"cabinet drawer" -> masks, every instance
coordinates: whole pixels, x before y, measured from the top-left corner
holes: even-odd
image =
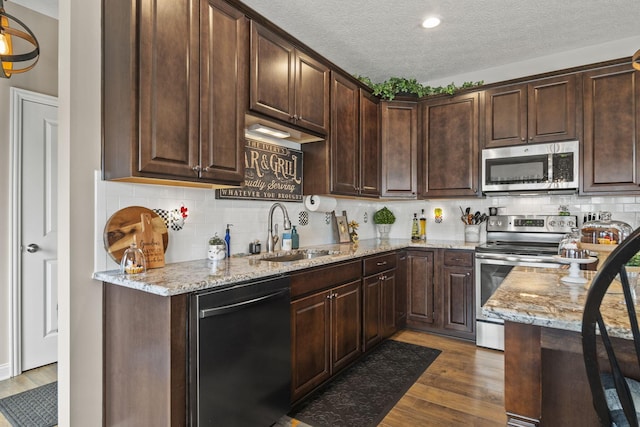
[[[310,269],[300,273],[295,273],[291,275],[291,298],[293,299],[306,294],[338,285],[347,282],[360,279],[362,271],[360,261],[359,260],[337,265],[332,264],[325,267],[321,267]]]
[[[397,255],[394,251],[393,253],[388,253],[376,256],[369,257],[363,260],[364,276],[368,276],[379,272],[396,268]]]
[[[473,251],[455,250],[444,250],[444,265],[449,266],[454,266],[473,267]]]

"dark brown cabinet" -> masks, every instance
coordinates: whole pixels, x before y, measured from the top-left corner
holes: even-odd
[[[291,322],[292,342],[291,346],[292,362],[292,400],[297,401],[362,354],[362,325],[361,264],[359,260],[346,263],[309,270],[291,275]]]
[[[332,73],[331,96],[331,136],[330,140],[331,168],[331,193],[335,194],[363,196],[376,196],[380,195],[379,178],[380,162],[379,115],[379,100],[367,92],[361,89],[353,82],[337,73]]]
[[[382,101],[381,106],[381,193],[382,197],[392,197],[415,198],[417,194],[417,183],[418,149],[417,125],[418,119],[417,104],[413,102],[397,101]]]
[[[484,148],[531,143],[547,142],[576,139],[576,79],[575,74],[568,75],[538,80],[528,83],[490,89],[484,92],[485,102],[485,123]]]
[[[473,251],[442,250],[443,259],[441,275],[442,297],[442,328],[450,335],[471,339],[475,339],[474,289],[473,268]]]
[[[478,138],[479,124],[479,93],[471,93],[457,96],[438,99],[424,103],[422,107],[422,123],[423,129],[421,183],[420,197],[457,197],[474,196],[478,194],[479,169],[478,154],[479,142]]]
[[[379,342],[393,334],[396,330],[395,302],[396,284],[396,271],[397,255],[393,253],[369,257],[363,260],[363,350],[366,351]]]
[[[407,314],[407,326],[414,327],[428,325],[434,325],[436,304],[435,303],[435,276],[434,251],[407,250],[407,289],[408,303]]]
[[[251,28],[250,109],[282,121],[287,122],[324,135],[328,134],[329,124],[329,67],[295,47],[293,44],[252,20]]]
[[[408,259],[406,251],[402,250],[397,253],[396,275],[396,290],[395,294],[396,298],[395,316],[396,328],[399,329],[406,327],[407,313],[407,271]]]
[[[137,9],[128,2],[120,1],[106,2],[104,6],[103,67],[103,178],[139,182],[153,182],[158,179],[181,181],[203,184],[240,184],[244,177],[244,117],[248,93],[249,21],[243,14],[221,0],[158,0],[154,2],[142,2]],[[118,73],[110,68],[114,61],[118,66]]]
[[[407,250],[407,261],[408,309],[407,325],[414,328],[471,340],[475,340],[475,317],[473,267],[473,251],[446,249],[424,250]]]
[[[629,63],[586,72],[582,76],[584,122],[583,145],[584,152],[583,161],[583,193],[604,194],[613,192],[636,193],[640,191],[640,153],[640,73],[632,68]]]

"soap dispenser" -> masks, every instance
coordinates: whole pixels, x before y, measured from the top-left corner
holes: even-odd
[[[225,235],[224,239],[226,243],[227,258],[231,257],[230,256],[230,239],[231,241],[230,234],[230,227],[234,225],[232,224],[227,224],[226,226]]]
[[[292,244],[292,249],[298,249],[299,247],[299,234],[297,233],[296,226],[292,226],[291,236]]]

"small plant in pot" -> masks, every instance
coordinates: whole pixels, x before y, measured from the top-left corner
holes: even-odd
[[[380,239],[388,239],[389,235],[391,224],[395,223],[396,217],[386,206],[381,209],[375,212],[373,216],[373,221],[376,225],[379,235]]]
[[[224,259],[226,255],[226,242],[216,234],[209,239],[208,259],[216,261]]]

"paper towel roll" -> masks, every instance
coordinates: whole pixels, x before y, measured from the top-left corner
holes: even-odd
[[[334,210],[336,206],[337,202],[335,198],[328,197],[315,195],[310,196],[306,196],[304,202],[305,207],[308,211],[317,212],[330,212]]]

